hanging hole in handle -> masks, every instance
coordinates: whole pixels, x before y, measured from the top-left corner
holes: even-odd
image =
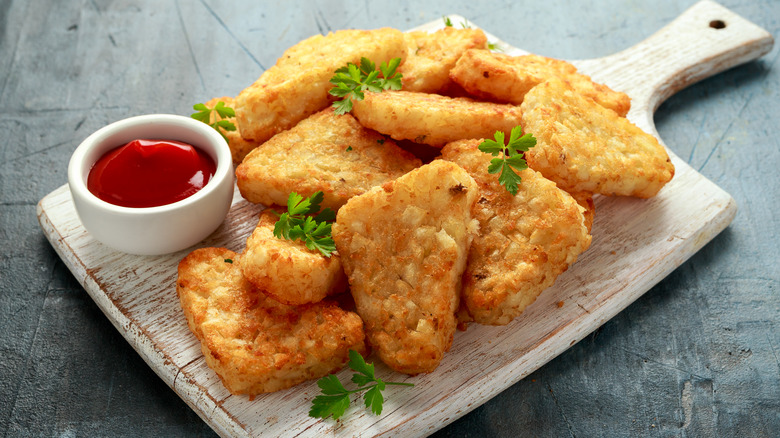
[[[726,24],[724,21],[720,20],[713,20],[709,23],[709,27],[710,27],[717,30],[726,28]]]

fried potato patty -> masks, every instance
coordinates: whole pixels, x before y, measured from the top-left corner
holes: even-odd
[[[436,147],[442,147],[448,142],[464,139],[492,137],[496,131],[502,131],[508,135],[513,127],[521,124],[521,111],[519,106],[476,101],[466,98],[454,98],[433,94],[404,91],[385,91],[381,93],[365,92],[365,100],[354,102],[353,112],[362,125],[398,140],[408,140]]]
[[[582,96],[568,84],[557,80],[552,80],[534,87],[526,96],[522,105],[524,130],[533,134],[537,139],[537,145],[524,154],[528,165],[556,183],[563,189],[571,193],[585,192],[646,198],[654,196],[674,175],[674,167],[664,147],[651,135],[646,133],[626,119]]]
[[[225,119],[236,125],[236,131],[228,131],[220,130],[227,138],[227,142],[231,152],[233,163],[236,164],[241,163],[245,156],[259,145],[257,142],[244,139],[241,135],[240,130],[236,122],[235,117],[230,117]],[[233,108],[235,105],[235,100],[231,97],[224,96],[211,99],[204,104],[208,108],[212,109],[221,101],[228,107]],[[210,123],[213,123],[223,119],[214,111],[212,111]]]
[[[380,134],[360,125],[351,114],[336,115],[332,108],[328,108],[300,122],[293,128],[277,135],[250,153],[236,169],[237,185],[243,197],[254,203],[286,205],[289,194],[294,191],[306,197],[321,190],[325,196],[321,206],[339,209],[349,198],[363,193],[372,187],[396,178],[421,165],[421,161]]]
[[[575,67],[567,62],[537,55],[510,56],[485,50],[472,49],[465,52],[451,71],[450,78],[472,94],[484,98],[520,105],[526,93],[535,86],[547,80],[556,78],[567,81],[582,95],[592,98],[602,106],[611,109],[624,117],[630,108],[630,98],[625,93],[617,92],[604,85],[593,82],[588,76],[578,73]]]
[[[240,266],[244,276],[264,293],[284,304],[297,305],[318,302],[329,295],[344,292],[347,286],[347,282],[338,253],[333,253],[330,257],[326,257],[319,252],[308,249],[303,242],[281,239],[273,235],[274,226],[278,218],[271,210],[273,206],[261,213],[258,225],[247,240],[246,247],[240,261]],[[276,211],[284,211],[278,207]]]
[[[407,58],[403,65],[399,66],[398,72],[402,74],[403,90],[430,93],[439,93],[448,88],[451,82],[449,72],[455,65],[457,61],[466,50],[474,48],[487,49],[487,36],[479,29],[446,27],[435,32],[413,31],[404,33],[407,49]]]
[[[456,163],[469,172],[480,187],[480,197],[474,207],[473,214],[480,224],[479,234],[475,237],[470,248],[467,265],[463,277],[462,304],[472,319],[480,324],[499,325],[508,324],[528,306],[566,270],[589,245],[591,240],[583,213],[584,209],[567,193],[532,169],[526,169],[517,173],[523,178],[514,197],[498,181],[498,175],[488,173],[491,156],[478,150],[479,140],[465,140],[448,144],[442,150],[442,158]]]
[[[253,395],[285,389],[307,380],[321,377],[342,368],[348,361],[348,350],[353,349],[361,353],[365,352],[363,325],[357,314],[345,311],[332,304],[319,303],[301,306],[284,305],[260,293],[242,274],[238,262],[240,255],[223,248],[202,248],[192,252],[181,261],[178,268],[177,292],[190,329],[200,341],[206,363],[213,369],[231,393]]]
[[[328,91],[332,86],[329,82],[336,70],[351,62],[358,64],[363,56],[379,65],[397,57],[406,59],[406,47],[402,32],[396,29],[384,28],[375,30],[341,30],[325,35],[316,35],[302,41],[285,51],[276,64],[264,72],[258,80],[239,94],[235,104],[236,117],[242,136],[246,139],[262,143],[276,134],[290,128],[303,119],[326,107],[331,102]]]
[[[459,306],[460,278],[464,270],[469,246],[477,225],[471,216],[471,209],[478,196],[477,185],[468,173],[454,163],[436,160],[399,178],[351,199],[339,212],[333,228],[333,236],[347,274],[358,312],[364,320],[369,341],[384,362],[394,370],[410,374],[434,371],[451,345],[456,325],[455,312]]]

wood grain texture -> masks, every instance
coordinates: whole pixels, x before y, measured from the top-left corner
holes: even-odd
[[[259,397],[254,401],[229,395],[203,361],[196,341],[187,329],[173,290],[175,266],[186,252],[162,257],[141,258],[117,253],[97,244],[80,228],[65,185],[44,198],[39,205],[39,219],[46,235],[73,273],[123,335],[158,374],[171,387],[221,435],[277,435],[285,432],[304,435],[342,434],[351,435],[425,435],[458,418],[550,360],[604,323],[676,268],[725,227],[736,214],[732,198],[673,155],[677,173],[674,180],[653,200],[598,198],[593,245],[580,261],[514,323],[500,328],[474,326],[457,336],[452,350],[436,373],[408,379],[418,385],[414,391],[390,390],[384,416],[377,418],[356,409],[342,422],[317,421],[306,416],[310,399],[319,391],[313,382],[279,393]],[[771,47],[771,36],[712,3],[702,3],[644,43],[610,57],[577,63],[584,73],[632,95],[634,103],[630,118],[653,133],[652,113],[660,102],[678,89],[730,66],[760,56]],[[240,251],[245,236],[251,231],[258,208],[236,197],[228,221],[202,246],[223,246]],[[727,18],[728,27],[717,30],[718,40],[702,38],[702,33],[714,31],[705,20],[708,13]],[[648,75],[628,75],[628,71],[642,71],[640,60],[649,60],[653,70]],[[648,88],[649,78],[664,78]],[[380,376],[391,372],[380,366]],[[724,47],[723,41],[740,41]],[[425,28],[440,26],[440,20]],[[480,369],[474,363],[488,364]]]

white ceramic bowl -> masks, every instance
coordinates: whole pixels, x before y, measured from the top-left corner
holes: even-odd
[[[72,155],[68,169],[69,186],[78,215],[84,227],[95,239],[115,249],[128,253],[142,255],[161,255],[185,249],[201,241],[214,231],[224,220],[232,202],[234,186],[234,173],[231,154],[226,142],[221,135],[208,125],[190,118],[176,115],[153,114],[128,118],[105,126],[91,135],[80,144]],[[132,208],[113,205],[98,198],[87,189],[87,180],[90,169],[105,152],[136,139],[153,139],[178,140],[197,147],[209,155],[216,163],[216,173],[203,188],[191,196],[177,202],[161,206],[142,208]]]

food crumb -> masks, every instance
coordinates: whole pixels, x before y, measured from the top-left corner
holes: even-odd
[[[564,301],[558,301],[557,303],[557,307],[560,308],[564,306]]]

